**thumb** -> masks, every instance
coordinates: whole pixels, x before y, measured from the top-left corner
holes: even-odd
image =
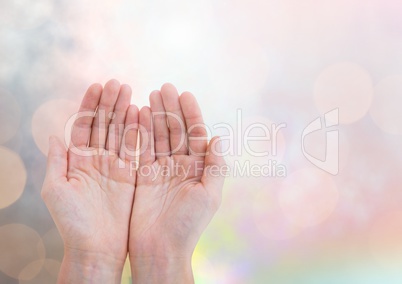
[[[205,159],[205,165],[202,178],[201,177],[201,182],[207,190],[217,191],[220,195],[222,189],[227,170],[228,169],[226,163],[222,154],[222,149],[220,137],[216,136],[211,139],[208,145],[207,149],[207,153]]]
[[[67,152],[62,142],[55,136],[49,136],[49,149],[47,163],[46,180],[52,182],[57,181],[61,179],[66,177],[67,173]]]

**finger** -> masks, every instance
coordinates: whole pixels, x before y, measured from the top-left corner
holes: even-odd
[[[205,158],[205,164],[203,174],[201,181],[207,191],[210,192],[216,202],[217,208],[221,202],[222,189],[227,169],[227,167],[224,158],[222,155],[221,141],[220,141],[219,137],[215,137],[209,142],[207,150],[207,154]]]
[[[150,108],[151,106],[154,133],[155,145],[155,153],[157,158],[164,156],[170,156],[170,151],[169,130],[167,125],[166,116],[166,112],[163,103],[161,95],[159,91],[155,91],[151,93],[149,100],[150,100]]]
[[[119,155],[121,159],[128,161],[135,161],[136,157],[135,153],[137,144],[138,134],[138,118],[139,112],[137,106],[133,105],[130,105],[127,111],[124,128],[124,132],[123,136]]]
[[[114,109],[115,104],[117,100],[119,89],[120,91],[120,83],[114,79],[107,82],[104,87],[100,100],[92,128],[91,136],[89,146],[97,148],[105,148],[106,140],[110,121],[110,117]]]
[[[107,140],[106,145],[106,149],[114,153],[118,153],[120,149],[121,140],[124,132],[126,116],[127,111],[130,105],[131,97],[132,92],[130,86],[126,85],[121,85],[120,89],[116,104],[113,112],[114,116],[110,123],[109,127]]]
[[[46,183],[54,184],[62,180],[66,180],[67,172],[67,152],[65,148],[63,143],[55,136],[51,136],[49,139],[49,149],[47,161],[47,166],[45,182]]]
[[[139,130],[140,142],[139,165],[140,167],[146,165],[152,164],[155,160],[154,151],[152,127],[151,115],[151,111],[149,107],[144,107],[140,110],[139,119]]]
[[[179,99],[182,111],[185,119],[185,123],[187,127],[188,147],[189,155],[204,156],[207,148],[207,133],[200,108],[195,98],[192,94],[188,92],[184,92]]]
[[[164,107],[167,113],[167,117],[169,133],[170,137],[170,147],[172,154],[185,155],[188,153],[186,143],[186,128],[185,123],[179,101],[179,97],[176,88],[171,84],[167,83],[162,86],[161,91],[161,95]]]
[[[92,84],[88,89],[82,101],[79,111],[77,119],[75,121],[72,129],[70,146],[75,147],[87,147],[88,143],[91,136],[91,130],[93,122],[96,109],[99,103],[103,88],[100,84]]]

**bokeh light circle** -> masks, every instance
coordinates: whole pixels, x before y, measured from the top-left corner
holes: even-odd
[[[58,278],[59,270],[60,272],[61,262],[53,259],[45,259],[41,260],[37,260],[30,263],[22,270],[19,276],[19,284],[26,284],[47,283],[56,283]],[[31,277],[33,271],[40,271],[33,277]]]
[[[0,227],[0,250],[1,254],[0,263],[0,270],[8,276],[18,279],[21,273],[31,262],[38,261],[43,263],[45,256],[45,249],[42,240],[37,232],[25,225],[16,223],[5,225]],[[41,265],[36,265],[35,267],[31,267],[24,272],[23,277],[25,279],[32,279],[38,274],[41,269]]]
[[[23,192],[26,184],[27,174],[25,166],[20,156],[16,153],[4,147],[0,147],[0,179],[2,182],[0,189],[0,209],[8,206],[12,204],[19,199]]]
[[[48,144],[49,136],[54,135],[56,136],[64,143],[66,136],[69,144],[71,133],[71,129],[65,129],[66,124],[71,117],[78,112],[79,105],[72,101],[64,99],[57,99],[55,100],[48,101],[41,105],[35,112],[32,119],[32,135],[37,146],[43,154],[48,155]]]
[[[0,144],[2,144],[14,137],[18,130],[20,125],[21,117],[21,111],[20,107],[18,103],[12,95],[4,89],[0,88],[0,121],[2,122],[0,125]]]
[[[386,78],[380,81],[375,87],[375,94],[374,98],[373,103],[370,109],[370,114],[375,123],[384,131],[388,133],[395,134],[402,134],[402,113],[401,109],[402,101],[402,75],[395,75]]]
[[[309,227],[318,225],[327,219],[334,210],[338,202],[339,193],[337,188],[331,177],[322,170],[314,168],[304,168],[296,171],[288,176],[281,186],[278,197],[280,206],[287,219],[292,223],[302,227]]]
[[[46,250],[46,254],[47,258],[50,258],[56,260],[62,261],[64,254],[64,246],[63,241],[56,227],[54,227],[48,231],[44,234],[42,235],[42,239]]]
[[[266,187],[261,189],[255,194],[255,198],[254,203],[252,210],[253,219],[257,227],[262,234],[267,238],[273,240],[283,240],[290,239],[296,236],[300,232],[301,228],[293,223],[289,222],[283,213],[278,201],[278,193],[277,188],[275,189],[271,187],[269,188]]]
[[[347,124],[355,122],[364,116],[369,109],[372,99],[374,91],[372,80],[370,74],[363,68],[357,64],[350,62],[340,62],[332,65],[323,70],[316,80],[314,87],[314,97],[315,103],[320,112],[324,114],[334,109],[339,108],[339,122]]]

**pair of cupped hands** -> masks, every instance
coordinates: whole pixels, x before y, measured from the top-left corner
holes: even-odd
[[[116,80],[110,80],[105,85],[95,84],[89,87],[83,99],[71,132],[71,141],[68,148],[56,137],[50,137],[47,171],[42,191],[42,196],[60,233],[64,243],[64,256],[59,275],[59,283],[120,283],[123,268],[128,252],[130,261],[133,283],[193,283],[191,256],[200,236],[219,207],[224,177],[222,170],[225,166],[219,138],[215,137],[208,143],[206,130],[200,109],[194,96],[187,91],[180,95],[172,84],[164,84],[161,89],[150,93],[150,106],[139,109],[131,103],[131,88],[127,85],[122,85]]]

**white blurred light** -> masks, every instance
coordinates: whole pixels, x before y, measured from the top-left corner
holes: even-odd
[[[33,1],[29,0],[2,0],[0,3],[0,24],[15,28],[30,29],[34,28],[45,22],[51,15],[53,10],[54,1],[50,0],[37,0]]]
[[[0,88],[0,121],[2,122],[0,125],[0,144],[4,143],[13,138],[17,132],[19,128],[21,119],[21,110],[20,106],[17,101],[10,93],[5,90]]]
[[[314,87],[314,97],[315,103],[320,112],[324,114],[336,108],[339,108],[339,123],[352,123],[362,118],[367,112],[370,106],[372,98],[374,92],[372,80],[370,74],[358,64],[349,62],[341,62],[329,66],[321,72],[316,81]]]
[[[384,131],[388,133],[395,134],[402,134],[402,113],[401,109],[402,101],[402,75],[395,75],[386,78],[380,81],[375,87],[375,96],[370,110],[370,114],[376,124]]]
[[[252,214],[254,222],[259,230],[267,239],[274,240],[284,240],[294,238],[301,230],[301,228],[295,224],[288,221],[282,211],[277,198],[279,185],[275,188],[264,187],[256,191],[254,203],[252,209]]]
[[[24,41],[24,37],[16,32],[10,29],[0,29],[0,56],[2,63],[0,66],[0,79],[4,82],[11,81],[13,77],[16,72],[20,71],[20,65],[24,60],[24,52],[27,47]]]
[[[316,226],[325,221],[332,213],[338,203],[339,192],[334,182],[328,174],[321,170],[314,168],[303,168],[292,173],[282,184],[279,193],[279,203],[287,219],[292,223],[303,228],[306,227]]]
[[[161,37],[161,46],[164,48],[168,48],[174,51],[179,52],[191,53],[199,49],[199,44],[201,44],[203,40],[208,40],[204,36],[202,30],[194,24],[190,22],[186,21],[178,21],[176,20],[171,22],[164,25],[160,31]]]

